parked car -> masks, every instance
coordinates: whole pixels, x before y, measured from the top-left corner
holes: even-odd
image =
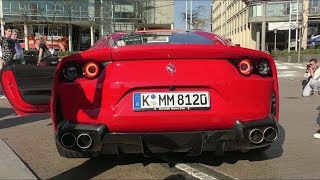
[[[183,153],[187,156],[195,156],[207,151],[217,152],[234,151],[246,152],[251,150],[262,151],[266,150],[278,137],[279,101],[278,81],[275,63],[270,55],[260,51],[244,48],[233,45],[223,38],[215,34],[199,31],[192,31],[150,30],[131,33],[117,33],[105,36],[99,40],[88,50],[63,58],[55,70],[46,67],[14,65],[7,65],[1,73],[1,83],[5,93],[16,112],[21,115],[28,115],[36,113],[51,113],[54,133],[57,149],[61,156],[72,158],[79,157],[91,157],[100,154],[119,154],[141,153],[148,156],[159,154],[176,152]]]
[[[23,60],[14,60],[14,63],[17,64],[24,64],[37,65],[38,59],[38,55],[37,51],[29,51],[25,53],[24,58]],[[46,56],[41,59],[40,64],[42,66],[57,66],[60,60],[61,59],[57,56],[49,55],[51,56]]]

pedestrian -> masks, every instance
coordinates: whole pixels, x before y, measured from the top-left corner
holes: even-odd
[[[15,45],[12,39],[11,40],[12,30],[13,28],[9,26],[5,27],[5,35],[0,39],[0,43],[2,54],[2,59],[4,64],[6,64],[10,62],[13,58],[15,54]]]
[[[12,61],[13,58],[15,53],[14,44],[15,43],[11,40],[12,30],[13,28],[10,26],[6,26],[4,27],[5,33],[4,31],[4,36],[0,38],[0,42],[1,50],[2,55],[0,65],[1,63],[1,68],[11,61]],[[1,86],[0,89],[0,98],[5,98],[5,96],[3,95],[3,91]]]
[[[40,63],[42,58],[46,56],[49,56],[50,54],[50,52],[48,50],[47,46],[46,46],[42,36],[40,35],[36,35],[35,40],[35,47],[37,51],[38,55],[38,58],[37,65],[41,64]]]
[[[320,90],[320,68],[318,67],[317,60],[315,59],[311,59],[308,64],[306,69],[305,78],[309,79],[308,80],[308,82],[303,89],[303,91],[302,95],[305,96],[310,96],[312,92],[318,91],[319,88]]]
[[[18,40],[18,32],[20,32],[16,29],[12,29],[12,33],[11,38],[15,45],[15,54],[13,59],[17,60],[21,62],[23,61],[24,57],[23,53],[23,49],[22,49]]]
[[[50,47],[49,50],[49,51],[52,57],[53,56],[57,56],[57,54],[55,50],[55,49]]]

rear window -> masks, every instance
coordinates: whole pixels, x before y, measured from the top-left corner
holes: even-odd
[[[129,34],[115,40],[115,45],[120,46],[134,45],[151,44],[215,44],[212,40],[200,35],[190,32],[180,32],[166,33],[160,32],[162,33],[155,33],[135,34]]]

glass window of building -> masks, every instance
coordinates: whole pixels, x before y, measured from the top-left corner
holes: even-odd
[[[255,17],[262,16],[262,9],[261,4],[257,5],[250,6],[250,12],[249,13],[250,17]]]
[[[134,3],[123,2],[119,1],[121,2],[116,2],[114,6],[114,16],[115,20],[119,22],[123,22],[128,21],[128,19],[136,17],[135,16],[134,10],[135,8]]]
[[[309,0],[309,13],[312,14],[318,14],[319,12],[319,7],[320,3],[319,0]]]
[[[50,15],[51,14],[55,14],[55,11],[56,7],[54,3],[52,2],[48,2],[46,5],[46,14]]]
[[[283,2],[281,3],[268,3],[267,6],[267,16],[287,16],[289,14],[290,10],[290,3],[288,2]]]
[[[11,13],[11,2],[9,1],[3,1],[3,12],[6,13]]]
[[[18,13],[19,15],[19,5],[20,5],[19,1],[9,1],[9,5],[10,4],[8,8],[11,10],[9,10],[11,14],[17,14]],[[27,10],[27,7],[26,8]]]
[[[81,14],[81,18],[82,17],[88,16],[88,3],[84,2],[83,1],[80,5],[81,12],[80,10]]]

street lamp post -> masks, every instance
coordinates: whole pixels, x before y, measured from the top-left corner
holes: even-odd
[[[289,29],[288,33],[289,31],[288,42],[288,52],[290,52],[290,47],[291,49],[290,44],[291,46],[290,42],[291,44],[291,22],[292,24],[291,19],[291,15],[292,17],[291,13],[292,5],[291,7],[292,3],[291,5],[291,0],[290,0],[289,11]]]
[[[299,0],[297,0],[296,13],[296,38],[295,47],[295,51],[299,50],[298,49],[298,34],[299,28],[298,30],[299,19],[298,21],[299,15]]]
[[[193,28],[192,24],[193,26],[193,21],[192,23],[193,19],[193,8],[192,10],[193,6],[192,8],[193,3],[192,0],[190,0],[190,26],[189,30],[192,30]]]
[[[302,38],[301,40],[302,33],[302,29],[303,27],[298,25],[299,28],[300,26],[299,31],[299,36],[298,45],[299,43],[298,52],[298,63],[300,63],[301,55],[301,50]]]
[[[275,53],[277,48],[275,47],[277,47],[276,42],[277,44],[277,29],[275,29],[274,32],[274,51]]]
[[[185,11],[186,13],[185,24],[186,28],[185,26],[187,32],[188,28],[188,0],[186,0],[185,3]]]

